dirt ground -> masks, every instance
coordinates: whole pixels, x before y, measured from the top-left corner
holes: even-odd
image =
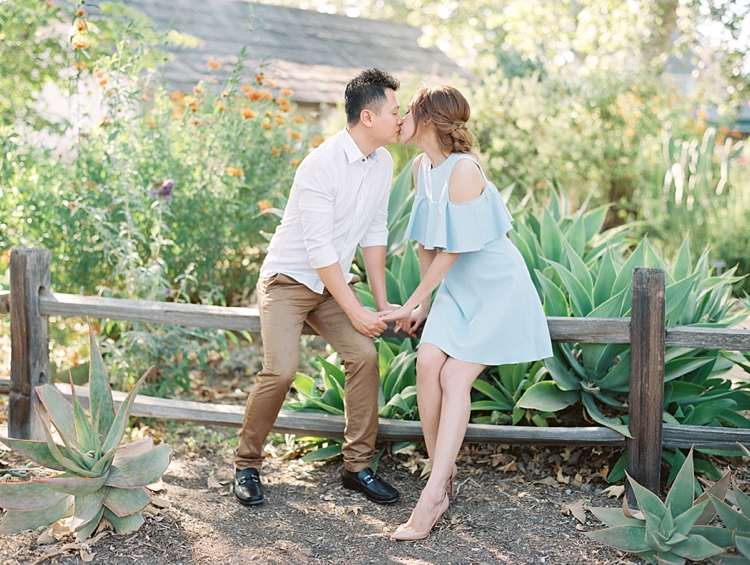
[[[585,524],[573,515],[582,503],[596,506],[620,504],[604,491],[607,460],[617,454],[604,454],[596,449],[549,449],[529,447],[466,446],[460,455],[457,488],[449,509],[427,540],[409,543],[389,541],[388,534],[408,517],[425,481],[417,476],[424,463],[420,452],[391,455],[386,450],[377,472],[401,491],[402,501],[392,506],[380,506],[340,486],[341,459],[307,464],[294,457],[294,445],[277,437],[264,466],[262,475],[267,500],[263,505],[247,508],[238,504],[231,492],[231,444],[234,430],[187,425],[172,429],[132,429],[133,438],[147,432],[166,440],[176,449],[171,464],[154,493],[158,506],[149,506],[145,525],[135,534],[119,536],[104,531],[87,544],[75,544],[71,536],[41,544],[40,535],[44,530],[0,538],[0,565],[47,563],[67,564],[96,563],[118,565],[149,564],[249,564],[299,565],[316,564],[439,565],[526,564],[567,565],[637,564],[641,562],[587,539],[583,532],[602,527],[590,513],[585,513]],[[0,452],[0,473],[27,463],[9,452]]]

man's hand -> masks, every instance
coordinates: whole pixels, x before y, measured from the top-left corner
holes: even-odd
[[[387,324],[383,321],[377,313],[368,310],[361,306],[355,308],[350,312],[346,312],[355,329],[364,335],[371,338],[377,337],[387,328]]]

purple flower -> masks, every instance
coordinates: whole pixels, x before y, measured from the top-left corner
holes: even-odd
[[[149,191],[150,196],[156,198],[160,198],[167,202],[172,202],[172,191],[175,185],[174,179],[167,179],[157,188],[159,189]]]

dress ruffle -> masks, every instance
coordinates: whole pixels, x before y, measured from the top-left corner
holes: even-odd
[[[427,249],[440,248],[446,252],[461,253],[477,251],[512,229],[512,217],[495,186],[489,180],[485,189],[481,195],[475,199],[464,203],[451,202],[446,198],[432,200],[424,193],[417,192],[405,237],[419,242]]]

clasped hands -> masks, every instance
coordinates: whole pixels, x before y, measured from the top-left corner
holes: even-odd
[[[427,317],[427,309],[423,305],[413,306],[408,302],[402,306],[393,306],[393,309],[385,310],[377,312],[383,322],[396,321],[395,332],[400,330],[412,337],[416,337],[416,330],[420,327]]]

